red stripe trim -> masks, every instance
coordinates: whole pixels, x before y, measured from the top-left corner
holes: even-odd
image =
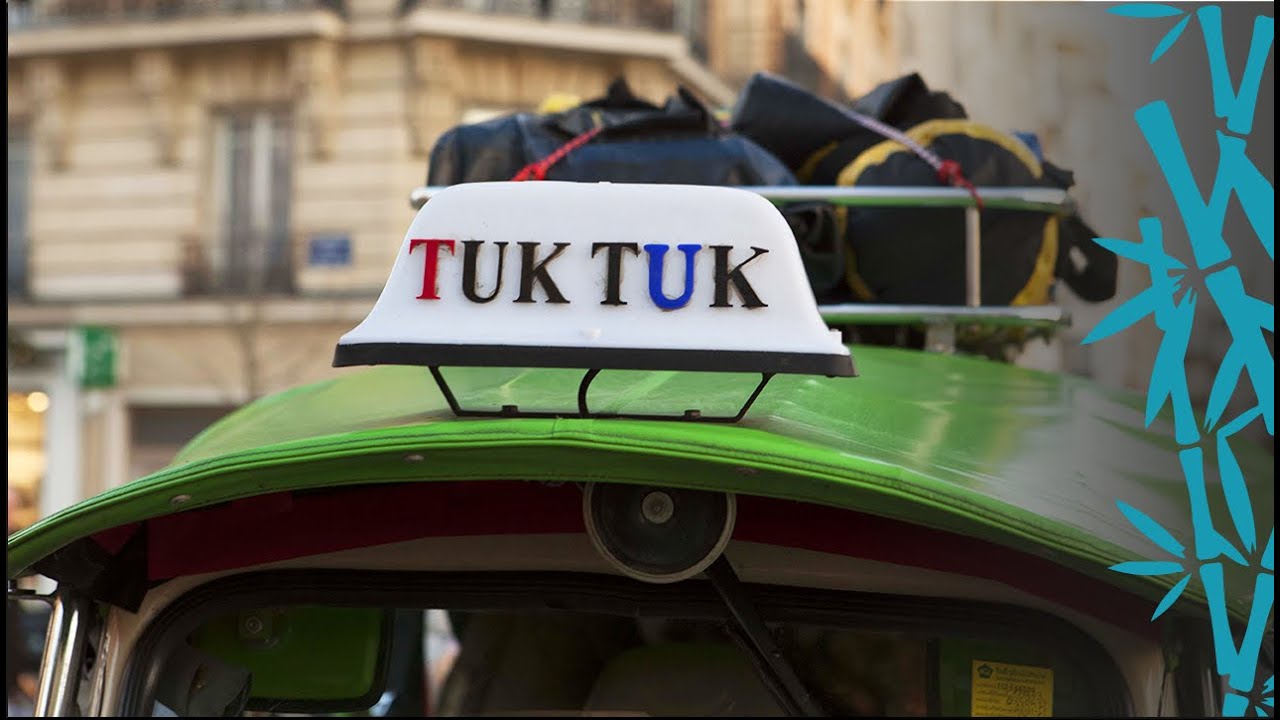
[[[891,519],[834,508],[760,498],[738,496],[739,515],[733,538],[767,544],[836,554],[899,565],[952,573],[998,582],[1153,638],[1160,637],[1156,627],[1148,621],[1151,604],[1101,581],[1043,559],[999,545],[963,535],[911,525]]]
[[[235,569],[333,552],[433,537],[584,533],[581,491],[574,485],[551,486],[528,482],[493,481],[487,482],[429,483],[355,487],[299,494],[275,493],[151,520],[148,524],[148,578],[154,580]],[[816,551],[904,566],[953,573],[997,582],[1152,638],[1158,637],[1158,625],[1148,622],[1150,603],[1094,578],[1039,557],[974,538],[852,511],[782,500],[739,495],[735,540]]]
[[[186,512],[149,521],[148,577],[153,580],[232,569],[332,552],[432,537],[460,537],[490,534],[536,534],[585,532],[581,511],[581,495],[568,485],[555,492],[531,483],[509,482],[429,483],[339,489],[291,496],[287,493],[260,496],[228,504]],[[576,503],[564,494],[565,489],[575,493]]]
[[[109,554],[114,556],[120,552],[141,527],[142,523],[133,523],[128,525],[121,526],[97,533],[90,538]]]

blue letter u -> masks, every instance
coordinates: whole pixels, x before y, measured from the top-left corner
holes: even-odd
[[[673,299],[666,297],[663,291],[663,275],[665,255],[670,245],[649,244],[643,247],[649,256],[649,292],[652,300],[660,308],[666,310],[678,309],[688,304],[692,296],[694,285],[694,261],[696,253],[701,249],[703,245],[691,244],[684,244],[676,246],[685,255],[685,268],[684,291],[678,298]]]

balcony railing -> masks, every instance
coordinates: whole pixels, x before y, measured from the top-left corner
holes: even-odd
[[[262,237],[225,237],[216,239],[189,235],[183,242],[182,291],[186,297],[219,295],[238,296],[289,295],[296,293],[295,255],[298,246],[292,239],[280,237],[269,239]]]
[[[690,51],[699,58],[705,57],[705,0],[402,0],[402,7],[406,12],[415,9],[460,11],[554,22],[576,23],[581,25],[655,31],[679,34],[689,42]]]
[[[344,2],[340,0],[34,0],[11,0],[7,5],[10,32],[45,28],[132,22],[148,22],[206,17],[327,9],[340,14],[344,13]]]

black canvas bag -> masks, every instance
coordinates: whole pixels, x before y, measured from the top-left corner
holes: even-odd
[[[944,92],[931,91],[916,74],[884,83],[854,103],[852,112],[776,77],[760,73],[749,82],[737,106],[730,126],[783,159],[804,184],[860,186],[943,186],[937,170],[910,147],[897,143],[868,123],[883,123],[896,135],[907,134],[928,152],[953,164],[965,180],[977,187],[1050,187],[1068,190],[1073,184],[1072,174],[1039,159],[1017,138],[967,120],[964,108]],[[964,221],[961,209],[835,208],[833,212],[844,253],[829,253],[828,261],[842,263],[844,286],[828,290],[829,299],[908,304],[963,304],[965,300]],[[982,302],[989,305],[1049,303],[1053,277],[1062,278],[1083,300],[1102,301],[1115,295],[1116,257],[1092,241],[1095,234],[1077,214],[1050,221],[1044,214],[987,210],[982,215],[983,259]],[[1084,260],[1081,266],[1072,260],[1072,254]]]
[[[593,131],[594,135],[546,169],[546,180],[709,185],[796,185],[795,177],[783,163],[752,141],[723,127],[709,110],[683,87],[661,107],[636,98],[623,80],[614,81],[605,96],[563,112],[547,115],[524,113],[501,117],[487,122],[456,127],[443,135],[432,150],[427,181],[429,185],[511,180],[524,168],[552,156],[573,140]]]

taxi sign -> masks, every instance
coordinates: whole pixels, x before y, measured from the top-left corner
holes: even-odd
[[[790,227],[771,203],[751,192],[724,187],[556,182],[467,183],[443,190],[420,209],[408,232],[381,295],[366,319],[339,340],[334,366],[390,364],[434,366],[486,366],[784,373],[851,377],[855,373],[849,351],[820,318]]]

